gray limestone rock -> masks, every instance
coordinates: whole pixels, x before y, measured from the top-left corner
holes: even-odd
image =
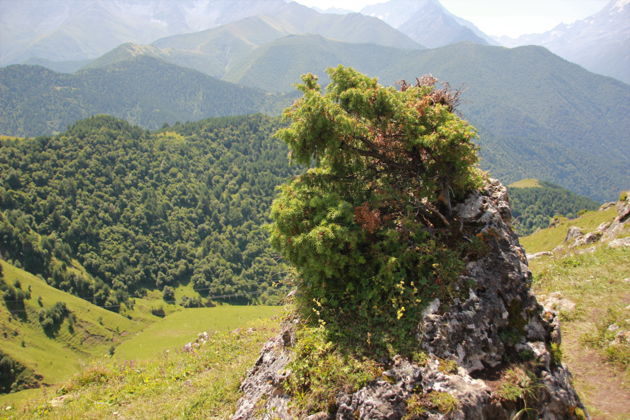
[[[609,247],[614,248],[626,247],[630,247],[630,237],[626,237],[624,238],[616,239],[609,242],[608,245]]]
[[[527,257],[528,261],[532,261],[531,260],[540,258],[544,256],[552,256],[553,254],[552,252],[548,251],[544,251],[540,252],[532,254],[527,254]]]
[[[583,233],[581,229],[580,228],[575,226],[571,226],[568,231],[564,241],[566,243],[570,243],[575,241],[582,237]]]
[[[473,194],[452,210],[464,230],[484,240],[490,251],[481,256],[472,257],[460,277],[461,297],[451,302],[434,301],[426,307],[417,330],[418,350],[428,354],[427,363],[419,364],[398,356],[388,362],[382,377],[354,392],[339,392],[328,413],[312,413],[310,419],[400,419],[404,418],[499,420],[513,418],[523,406],[502,397],[499,391],[501,381],[506,381],[506,372],[517,372],[527,364],[536,398],[527,404],[537,418],[551,420],[576,418],[576,412],[586,412],[571,383],[571,374],[554,356],[552,350],[560,341],[559,320],[556,311],[543,308],[530,291],[532,276],[528,269],[526,256],[510,226],[511,214],[506,188],[494,179],[482,191]],[[297,418],[281,383],[290,373],[286,368],[292,356],[291,352],[295,337],[295,321],[286,321],[281,334],[266,344],[259,359],[241,385],[242,397],[239,401],[233,420],[253,419]],[[421,415],[411,416],[407,409],[410,398],[428,398],[436,392],[451,394],[457,402],[457,407],[449,413],[442,413],[430,403]],[[457,361],[457,372],[449,373],[440,368],[440,361],[446,359]]]

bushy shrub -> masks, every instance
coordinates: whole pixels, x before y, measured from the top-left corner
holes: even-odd
[[[163,300],[168,303],[175,303],[175,293],[174,289],[170,286],[165,286],[163,290]]]
[[[163,307],[159,306],[161,307],[153,308],[151,309],[151,313],[155,316],[162,317],[162,319],[166,315]]]
[[[56,335],[59,329],[65,318],[69,316],[70,312],[65,303],[63,302],[57,302],[50,308],[46,310],[41,310],[39,314],[39,321],[43,329],[47,335],[52,336]]]
[[[401,90],[381,86],[375,81],[345,66],[328,70],[332,82],[323,95],[314,75],[305,75],[300,89],[305,95],[283,114],[292,124],[276,134],[287,143],[293,160],[313,167],[282,187],[272,207],[271,241],[274,246],[299,272],[297,302],[303,316],[327,324],[330,332],[342,336],[352,330],[368,347],[407,341],[423,303],[456,278],[462,266],[449,235],[450,228],[448,218],[453,202],[481,185],[482,176],[476,165],[475,129],[453,113],[458,96],[446,88],[438,89],[434,78],[421,78],[415,86],[404,84]]]
[[[181,306],[187,308],[195,308],[202,307],[204,306],[202,300],[198,297],[193,297],[185,296],[181,298],[180,304]]]

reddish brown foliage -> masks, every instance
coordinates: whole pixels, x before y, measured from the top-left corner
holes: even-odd
[[[381,225],[381,215],[378,209],[371,210],[367,202],[359,206],[355,207],[354,212],[355,218],[355,222],[361,226],[363,230],[367,231],[368,233],[372,234],[378,230]]]

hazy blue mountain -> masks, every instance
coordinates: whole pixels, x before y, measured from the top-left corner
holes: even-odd
[[[300,75],[310,72],[319,76],[323,83],[328,83],[328,78],[325,72],[325,68],[341,64],[354,67],[365,73],[373,75],[379,74],[388,66],[415,52],[411,50],[403,50],[395,48],[370,44],[356,44],[336,42],[317,35],[292,35],[261,46],[241,61],[236,64],[231,71],[227,73],[224,80],[273,92],[286,92],[294,90],[294,85],[300,82]]]
[[[272,13],[286,4],[286,0],[177,0],[29,0],[11,1],[3,0],[0,16],[0,38],[2,42],[0,53],[0,64],[21,63],[33,57],[54,61],[82,60],[97,57],[125,42],[145,44],[166,36],[203,30],[254,15]]]
[[[275,98],[257,89],[243,87],[224,82],[198,72],[173,65],[151,57],[142,56],[101,68],[82,71],[72,74],[56,73],[40,66],[14,65],[0,69],[0,133],[22,136],[41,135],[63,130],[77,120],[96,114],[109,114],[149,128],[157,128],[166,123],[193,121],[212,116],[238,115],[257,112],[272,106]]]
[[[80,69],[89,64],[93,60],[59,61],[54,61],[45,59],[37,58],[31,58],[22,63],[28,65],[35,65],[45,67],[56,72],[63,73],[73,73]]]
[[[375,18],[354,13],[344,15],[320,13],[314,10],[296,3],[289,3],[271,14],[245,19],[214,29],[193,34],[181,35],[159,40],[153,43],[154,46],[208,52],[211,48],[215,48],[216,44],[207,45],[207,42],[228,37],[234,37],[246,43],[257,46],[290,34],[315,34],[334,40],[353,43],[366,43],[403,48],[416,49],[420,47],[417,43],[385,23]]]
[[[295,3],[290,3],[274,14],[274,19],[286,30],[291,34],[316,34],[337,41],[356,43],[365,43],[402,48],[414,49],[419,48],[418,44],[409,38],[382,21],[373,17],[355,13],[345,15],[325,14],[319,13],[314,10]]]
[[[326,9],[324,9],[317,7],[313,7],[313,9],[321,13],[338,14],[346,14],[355,13],[351,10],[342,8],[331,7]]]
[[[254,16],[204,31],[173,36],[158,40],[149,46],[130,44],[123,44],[88,64],[85,68],[94,68],[125,60],[140,55],[146,55],[185,67],[191,68],[212,76],[222,78],[233,71],[242,70],[243,63],[257,47],[293,34],[317,34],[328,38],[351,43],[368,43],[401,48],[418,49],[423,48],[403,34],[378,19],[357,14],[340,15],[319,13],[313,10],[295,3],[289,3],[272,16]]]
[[[482,44],[489,44],[489,38],[471,23],[452,14],[441,5],[438,0],[391,0],[387,2],[368,6],[362,9],[361,13],[378,18],[388,23],[421,44],[431,48],[464,41]]]
[[[540,34],[534,34],[524,35],[516,39],[500,38],[500,42],[507,46],[530,45],[540,45],[545,47],[560,56],[583,66],[590,71],[614,77],[630,84],[630,0],[611,0],[604,9],[594,15],[570,24],[561,24],[550,31]]]

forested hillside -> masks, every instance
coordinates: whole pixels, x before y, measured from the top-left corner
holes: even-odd
[[[534,179],[520,181],[509,186],[510,201],[512,206],[512,211],[515,222],[515,228],[520,235],[528,235],[539,229],[548,227],[552,218],[558,216],[576,218],[581,210],[594,210],[600,207],[598,203],[588,198],[579,195],[551,183]]]
[[[159,128],[165,123],[192,121],[215,116],[239,115],[271,109],[278,113],[280,108],[274,108],[277,98],[257,89],[244,87],[221,81],[193,70],[187,69],[147,56],[142,56],[101,68],[82,71],[73,75],[56,73],[42,67],[17,65],[0,68],[0,133],[24,136],[42,135],[62,131],[77,120],[99,113],[110,114],[147,128]]]
[[[266,222],[275,186],[291,174],[286,157],[286,148],[270,135],[278,128],[278,121],[259,115],[182,123],[153,134],[112,117],[98,116],[78,122],[62,135],[17,141],[0,141],[0,251],[5,258],[33,273],[40,274],[52,285],[85,298],[99,305],[115,309],[131,295],[141,295],[143,289],[159,289],[190,281],[199,294],[217,300],[272,302],[284,290],[273,283],[283,280],[284,273],[268,246],[266,233],[262,226]],[[192,299],[182,304],[196,306],[203,302]]]

